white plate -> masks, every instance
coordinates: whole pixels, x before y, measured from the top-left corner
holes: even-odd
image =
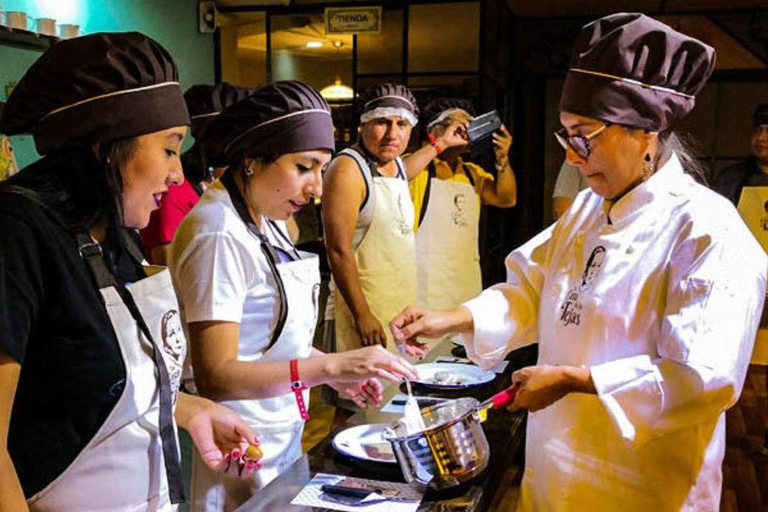
[[[389,442],[383,439],[382,435],[385,429],[390,424],[368,424],[351,427],[340,432],[333,438],[332,445],[336,450],[344,455],[354,458],[362,460],[384,463],[397,463],[396,459]]]
[[[419,379],[413,382],[426,386],[440,388],[462,388],[481,385],[493,381],[496,376],[493,371],[489,371],[473,365],[463,364],[439,363],[431,363],[427,364],[415,365],[419,375]],[[456,383],[435,383],[434,378],[438,372],[445,372],[456,377],[459,381]]]

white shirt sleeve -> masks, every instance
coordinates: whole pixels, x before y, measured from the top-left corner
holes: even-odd
[[[213,321],[225,321],[241,323],[249,283],[255,278],[260,267],[245,248],[232,236],[224,231],[197,234],[188,244],[172,268],[176,290],[183,307],[186,322]]]
[[[507,269],[507,278],[506,282],[495,285],[485,290],[477,297],[463,304],[472,314],[474,326],[473,334],[464,336],[468,357],[483,368],[489,368],[499,363],[512,350],[538,341],[538,329],[537,322],[540,296],[548,264],[551,257],[550,250],[551,239],[557,224],[554,224],[508,255],[505,262]]]
[[[656,342],[658,354],[637,356],[613,361],[591,367],[591,374],[600,399],[623,437],[637,446],[659,435],[687,428],[716,416],[736,402],[742,388],[763,306],[768,264],[765,255],[744,246],[743,239],[728,236],[715,243],[708,234],[684,240],[672,255],[672,262],[678,262],[670,275],[660,338]]]
[[[560,168],[554,188],[553,197],[564,197],[572,200],[586,185],[583,181],[582,175],[578,168],[564,161]]]

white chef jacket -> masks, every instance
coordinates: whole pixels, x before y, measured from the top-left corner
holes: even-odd
[[[465,304],[474,318],[474,334],[465,340],[469,356],[485,368],[493,366],[514,348],[539,341],[539,364],[588,366],[598,395],[571,393],[546,409],[530,414],[527,430],[526,465],[520,500],[521,510],[554,511],[718,511],[720,498],[725,438],[724,411],[736,402],[743,384],[763,304],[768,260],[729,202],[685,175],[675,155],[656,174],[611,205],[588,189],[578,195],[572,208],[555,224],[506,257],[507,281],[492,287]]]
[[[242,332],[248,332],[249,336],[240,340],[241,359],[256,360],[267,345],[279,314],[279,305],[277,301],[277,285],[258,241],[239,217],[224,186],[218,181],[209,187],[198,203],[182,222],[172,243],[169,265],[184,314],[186,323],[205,321],[220,321],[240,323]],[[261,218],[261,230],[272,245],[291,250],[267,225],[267,221]],[[275,221],[278,226],[285,232],[285,222]]]

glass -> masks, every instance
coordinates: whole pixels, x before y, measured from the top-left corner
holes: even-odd
[[[271,77],[273,81],[284,80],[298,80],[321,90],[327,86],[336,84],[352,86],[352,35],[326,34],[324,17],[323,13],[309,14],[272,15],[270,19],[271,29]]]
[[[362,33],[357,35],[357,74],[375,73],[379,74],[388,73],[402,73],[403,37],[403,11],[398,9],[384,9],[382,16],[382,27],[380,33],[366,34]]]
[[[475,2],[461,3],[431,4],[410,5],[409,9],[408,30],[408,73],[421,72],[476,71],[479,67],[480,3]]]
[[[220,13],[216,15],[221,28],[220,47],[220,56],[222,80],[236,86],[245,87],[259,87],[267,83],[266,49],[267,45],[266,30],[266,16],[264,12],[244,13]]]
[[[591,152],[591,141],[593,140],[607,129],[613,123],[607,123],[587,135],[576,134],[572,135],[568,135],[566,129],[563,128],[553,133],[560,144],[566,151],[570,148],[578,155],[586,160]]]

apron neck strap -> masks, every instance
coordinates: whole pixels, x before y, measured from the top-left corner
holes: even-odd
[[[432,179],[436,179],[436,167],[433,160],[430,160],[428,167],[428,177],[422,202],[419,216],[418,227],[420,228],[424,220],[426,215],[431,192],[431,187]]]
[[[349,149],[356,151],[364,157],[370,169],[372,178],[377,177],[385,177],[378,169],[378,162],[365,146],[361,140],[356,146],[353,146]],[[393,160],[397,171],[395,177],[400,179],[407,180],[404,171],[399,162],[399,156]]]
[[[462,162],[462,169],[465,174],[466,175],[469,182],[472,186],[473,187],[475,186],[475,182],[471,172],[468,167],[466,163]]]
[[[234,181],[234,173],[228,172],[221,177],[220,181],[224,186],[228,193],[235,209],[238,215],[250,231],[260,241],[260,247],[266,258],[269,267],[277,286],[280,306],[278,320],[269,343],[268,349],[273,347],[278,340],[281,334],[287,319],[288,311],[288,306],[287,297],[282,279],[277,268],[277,256],[274,249],[265,236],[260,231],[249,214],[246,204]]]
[[[289,250],[284,249],[280,248],[292,261],[296,261],[302,258],[301,257],[295,245],[288,235],[279,227],[275,221],[271,219],[267,219],[267,223],[270,229],[276,237],[282,239],[286,243]]]
[[[161,439],[170,497],[173,504],[185,502],[183,482],[176,434],[173,421],[173,406],[170,379],[161,350],[155,341],[132,295],[127,289],[114,275],[109,269],[104,259],[101,244],[94,242],[88,233],[83,230],[74,234],[78,247],[78,252],[85,262],[90,271],[92,277],[99,288],[114,287],[137,324],[146,339],[151,345],[153,349],[153,360],[158,373],[160,383],[159,398],[159,431]],[[132,241],[125,247],[132,247]]]
[[[372,178],[382,176],[378,169],[378,162],[365,146],[362,140],[355,146],[350,147],[350,149],[354,150],[361,154],[366,161],[370,169]]]

